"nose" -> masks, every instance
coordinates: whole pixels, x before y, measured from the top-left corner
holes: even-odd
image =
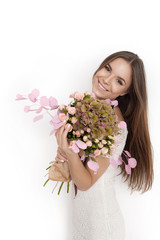
[[[109,77],[104,78],[103,83],[104,81],[104,84],[110,85],[110,84],[112,80],[112,76],[107,76]]]

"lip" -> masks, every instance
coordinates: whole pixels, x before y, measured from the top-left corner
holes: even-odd
[[[102,83],[98,80],[98,84],[99,83],[103,86],[106,91],[110,91],[104,87]],[[102,90],[102,89],[101,88],[101,90]]]

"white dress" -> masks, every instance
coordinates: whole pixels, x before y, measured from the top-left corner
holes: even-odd
[[[91,188],[86,191],[82,191],[77,188],[77,194],[75,198],[74,184],[72,180],[72,240],[125,240],[125,227],[124,220],[119,204],[118,204],[114,187],[114,183],[117,172],[118,166],[116,170],[111,164],[109,166],[100,178],[93,184]],[[125,129],[121,129],[122,134],[118,135],[118,141],[121,141],[121,143],[117,144],[114,152],[112,156],[117,162],[119,155],[121,155],[124,149],[127,137],[128,132],[127,128]]]

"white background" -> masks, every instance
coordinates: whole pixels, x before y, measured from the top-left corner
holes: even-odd
[[[116,186],[117,194],[125,220],[127,231],[126,240],[160,240],[159,224],[160,220],[160,164],[159,135],[160,131],[159,122],[160,115],[159,106],[160,76],[159,78],[160,63],[159,59],[160,49],[159,23],[160,21],[158,1],[130,1],[124,0],[118,1],[88,0],[74,1],[76,0],[46,1],[39,0],[15,1],[2,0],[0,4],[0,89],[1,127],[0,131],[1,145],[0,157],[1,162],[0,175],[1,207],[0,211],[1,225],[0,238],[4,240],[16,239],[31,240],[35,239],[62,240],[71,240],[71,195],[66,193],[66,185],[64,185],[60,196],[57,195],[58,188],[51,194],[55,182],[50,181],[44,188],[46,169],[50,161],[55,159],[57,146],[54,135],[48,136],[52,128],[49,124],[50,117],[46,115],[40,122],[33,123],[34,112],[26,113],[22,109],[30,102],[24,101],[14,101],[17,93],[28,94],[33,88],[39,88],[41,96],[55,96],[60,104],[70,102],[69,94],[77,90],[81,92],[91,89],[91,81],[94,73],[104,59],[113,52],[125,50],[136,53],[143,61],[146,69],[149,107],[149,124],[151,140],[154,150],[154,165],[155,177],[152,190],[142,195],[137,191],[131,195],[126,185],[120,182],[117,177]]]

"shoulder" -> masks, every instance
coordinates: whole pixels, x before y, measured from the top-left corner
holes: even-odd
[[[115,111],[116,116],[117,115],[119,121],[124,121],[124,119],[121,111],[119,107],[117,105],[114,109]]]

